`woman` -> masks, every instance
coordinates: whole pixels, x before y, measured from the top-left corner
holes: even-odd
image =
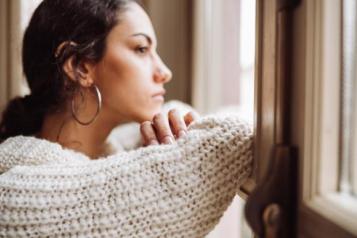
[[[4,112],[0,128],[0,188],[0,237],[203,237],[213,228],[233,198],[238,188],[250,174],[252,158],[251,153],[252,129],[235,117],[224,118],[217,116],[210,116],[198,119],[193,112],[181,117],[177,110],[171,110],[167,117],[160,112],[165,93],[164,86],[171,78],[171,72],[164,64],[156,52],[156,37],[149,18],[138,3],[128,0],[44,0],[36,10],[25,33],[23,44],[23,67],[31,92],[28,96],[12,100]],[[106,140],[113,128],[130,121],[140,122],[144,145],[152,145],[128,152],[115,150]]]

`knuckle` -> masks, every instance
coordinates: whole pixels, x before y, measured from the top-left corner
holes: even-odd
[[[145,121],[141,123],[141,127],[145,127],[151,125],[151,122],[149,121]]]
[[[141,123],[140,127],[140,131],[143,133],[147,133],[151,128],[152,127],[151,122],[147,121],[142,123]]]
[[[155,121],[159,120],[163,117],[162,113],[157,113],[156,115],[155,113],[153,120]]]
[[[169,127],[168,123],[163,123],[157,126],[159,135],[161,138],[172,134],[171,132],[170,125]]]
[[[141,122],[140,128],[141,132],[146,132],[147,128],[151,126],[151,122],[147,121],[146,121],[142,123]]]
[[[162,133],[160,136],[161,140],[162,139],[166,137],[171,137],[172,135],[172,134],[165,132],[167,133]]]
[[[170,110],[169,111],[169,115],[177,115],[178,114],[178,110],[176,109],[172,109]]]
[[[185,114],[184,118],[191,118],[192,116],[190,113],[192,112],[189,112]]]

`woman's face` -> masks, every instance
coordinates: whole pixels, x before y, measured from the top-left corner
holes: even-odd
[[[108,35],[106,50],[102,60],[96,65],[94,70],[95,82],[102,94],[103,102],[103,108],[110,117],[113,122],[131,121],[142,122],[146,120],[151,120],[154,115],[159,112],[164,101],[164,84],[171,80],[172,74],[171,72],[162,61],[156,51],[157,41],[153,27],[149,18],[143,9],[137,3],[130,3],[127,10],[121,13],[119,22]]]

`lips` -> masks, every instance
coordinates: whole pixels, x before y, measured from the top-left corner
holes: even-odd
[[[154,94],[153,95],[152,97],[154,101],[159,102],[161,104],[165,101],[164,96],[166,92],[165,90],[162,90]]]
[[[155,97],[162,96],[162,97],[166,94],[166,90],[162,90],[158,92],[154,94],[153,93],[153,97]]]

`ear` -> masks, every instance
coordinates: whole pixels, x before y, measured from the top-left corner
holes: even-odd
[[[64,63],[63,66],[63,70],[67,75],[69,79],[79,83],[82,87],[90,87],[94,82],[94,71],[95,65],[94,63],[87,60],[81,60],[77,65],[75,62],[75,56],[73,55],[67,59]]]

